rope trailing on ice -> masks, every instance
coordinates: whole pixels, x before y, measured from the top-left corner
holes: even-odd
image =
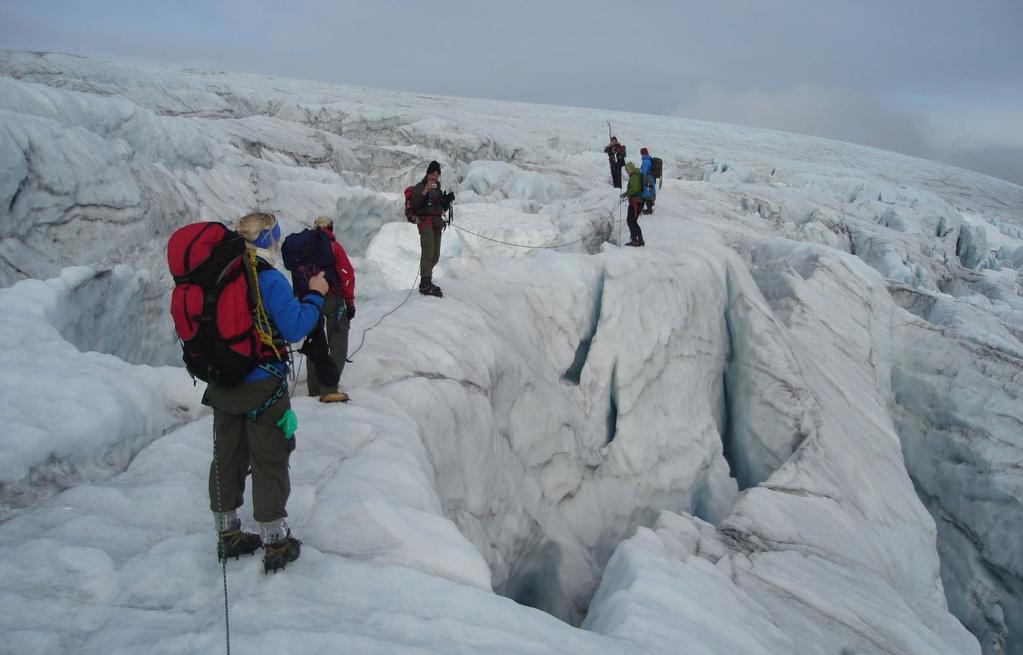
[[[356,349],[347,355],[347,359],[350,363],[355,354],[362,348],[365,341],[366,333],[378,326],[386,317],[392,314],[406,304],[416,288],[416,283],[419,278],[419,272],[417,268],[416,275],[407,295],[397,306],[385,313],[371,326],[362,331],[360,343]]]
[[[498,243],[510,246],[531,249],[555,249],[579,243],[585,240],[585,236],[573,241],[559,244],[545,245],[519,244],[500,240],[485,236],[471,231],[452,223],[450,226],[481,239]],[[617,205],[619,209],[619,244],[621,240],[621,210],[622,202],[619,198]],[[609,217],[613,217],[613,208],[607,211]]]
[[[226,654],[230,655],[230,635],[229,612],[228,594],[227,575],[227,556],[219,557],[222,565],[222,574],[224,598],[224,613],[226,648]],[[213,425],[213,468],[215,472],[216,481],[217,507],[223,511],[220,474],[217,444],[217,434],[216,423],[214,420]],[[218,549],[222,547],[219,541],[219,524],[218,527]]]
[[[364,344],[367,332],[380,325],[385,318],[394,313],[408,302],[414,291],[419,277],[418,270],[407,295],[397,306],[383,314],[373,325],[362,331],[360,343],[346,358],[349,363],[353,361],[354,355],[360,351]],[[461,227],[449,221],[448,225],[479,238],[515,247],[534,249],[555,249],[582,242],[586,237],[565,243],[550,245],[532,245],[511,243],[484,236]],[[619,246],[621,241],[621,199],[617,204],[619,211]],[[607,212],[609,218],[613,220],[614,209],[610,208]]]

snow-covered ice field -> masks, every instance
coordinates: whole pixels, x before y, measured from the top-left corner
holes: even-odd
[[[195,219],[231,221],[252,210],[274,211],[288,233],[330,215],[357,271],[357,313],[343,383],[353,402],[325,406],[305,396],[303,368],[293,402],[299,419],[288,520],[303,543],[302,558],[269,577],[256,557],[227,563],[231,649],[244,653],[762,653],[1023,654],[1023,188],[978,174],[870,148],[783,133],[657,116],[411,94],[210,71],[140,68],[64,55],[0,51],[0,330],[7,343],[0,362],[0,653],[211,653],[225,649],[224,592],[206,491],[213,420],[183,367],[167,309],[171,284],[163,254],[169,232]],[[402,218],[402,188],[418,180],[432,158],[443,164],[442,184],[459,196],[435,276],[445,299],[409,295],[418,271],[418,233]],[[640,219],[647,247],[624,249],[624,215],[603,154],[608,119],[636,162],[641,145],[665,160],[665,177],[654,214]]]

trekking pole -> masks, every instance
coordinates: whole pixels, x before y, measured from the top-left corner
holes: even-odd
[[[619,225],[618,244],[619,248],[622,247],[621,241],[622,239],[621,235],[622,227],[621,228],[622,221],[621,216],[622,212],[622,208],[623,202],[621,198],[619,198],[619,219],[618,223]]]
[[[609,133],[609,143],[612,137],[612,131],[611,122],[609,121],[607,121]]]

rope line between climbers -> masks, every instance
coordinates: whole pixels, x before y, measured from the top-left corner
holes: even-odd
[[[560,244],[548,245],[533,245],[512,243],[484,236],[453,224],[452,227],[482,239],[510,246],[531,249],[553,249],[575,244],[583,241],[585,237],[578,239],[574,241]]]
[[[362,331],[359,345],[345,357],[350,364],[354,355],[360,351],[364,344],[368,332],[380,325],[382,321],[406,304],[416,289],[416,283],[420,274],[418,270],[406,297],[397,306],[383,314],[374,324]],[[531,245],[511,243],[481,235],[451,223],[450,226],[482,239],[515,247],[534,249],[554,249],[579,243],[585,240],[585,236],[572,242],[550,245]],[[606,212],[614,225],[614,206]],[[617,222],[621,223],[620,213],[622,202],[620,198],[616,204],[619,209],[619,218]],[[298,365],[299,370],[301,367],[301,360]],[[621,238],[619,233],[619,246]],[[296,379],[298,373],[296,370]],[[295,387],[297,388],[297,379]]]
[[[397,306],[385,313],[371,326],[363,330],[358,347],[353,351],[347,355],[346,359],[351,363],[353,357],[364,345],[366,334],[371,330],[378,326],[386,317],[392,314],[406,304],[416,288],[416,282],[419,278],[420,274],[418,270],[406,297]]]
[[[221,561],[224,601],[224,617],[226,648],[226,655],[230,655],[230,630],[227,569],[227,560],[226,553],[222,553],[223,546],[219,533],[223,526],[218,523],[218,557]],[[218,449],[218,434],[215,419],[213,425],[213,468],[215,472],[217,501],[218,511],[223,512],[223,507]]]
[[[574,241],[559,244],[547,245],[543,245],[521,244],[504,241],[479,234],[451,222],[450,226],[481,239],[510,246],[531,249],[555,249],[579,243],[585,240],[586,236],[580,238]],[[606,212],[612,219],[614,212],[613,207]],[[619,208],[619,214],[622,202],[620,199],[617,205]],[[620,215],[619,217],[619,223],[621,222]]]

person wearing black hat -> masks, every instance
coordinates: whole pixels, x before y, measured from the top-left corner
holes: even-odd
[[[620,144],[615,136],[611,136],[609,145],[603,150],[608,157],[612,178],[612,184],[614,188],[621,188],[622,184],[621,176],[621,172],[626,160],[626,148],[624,144]]]
[[[424,177],[413,189],[411,199],[412,212],[415,216],[420,235],[421,251],[420,271],[421,279],[419,290],[421,294],[442,297],[442,289],[432,282],[433,269],[439,260],[442,232],[446,225],[442,217],[450,207],[455,195],[451,192],[443,193],[440,185],[441,167],[437,161],[431,161]]]

